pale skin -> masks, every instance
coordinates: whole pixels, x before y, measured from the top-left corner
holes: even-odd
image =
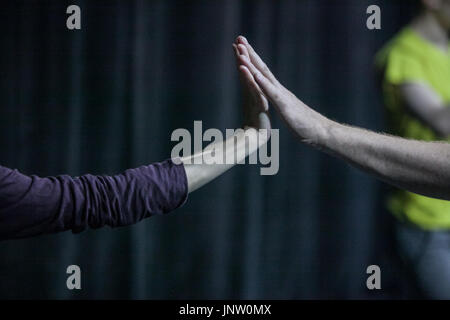
[[[221,142],[214,142],[206,147],[202,152],[180,159],[184,165],[188,183],[188,193],[192,192],[203,186],[224,173],[253,153],[261,146],[266,143],[270,137],[270,132],[271,126],[268,112],[269,104],[267,100],[260,90],[249,70],[240,66],[239,61],[240,54],[236,44],[233,44],[233,49],[235,54],[236,62],[242,87],[243,100],[244,128],[231,137]],[[222,160],[231,157],[235,157],[233,164],[193,164],[195,158],[201,158],[215,150]],[[268,131],[259,131],[259,129],[263,129]],[[248,143],[245,142],[248,138]]]
[[[450,144],[439,142],[427,142],[410,140],[378,133],[341,124],[329,119],[310,108],[279,82],[245,38],[241,36],[236,40],[240,48],[244,47],[248,55],[240,53],[239,60],[242,68],[249,70],[260,90],[271,103],[282,119],[300,141],[330,154],[338,157],[388,183],[409,191],[431,197],[450,200]]]

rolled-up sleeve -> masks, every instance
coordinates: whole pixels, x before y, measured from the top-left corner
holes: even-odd
[[[113,176],[103,176],[85,175],[75,178],[65,175],[44,178],[24,175],[17,171],[0,166],[0,239],[20,238],[72,230],[75,234],[88,228],[99,228],[105,226],[115,227],[131,225],[153,215],[161,215],[172,211],[184,204],[187,199],[188,192],[186,174],[183,165],[174,164],[170,159],[162,162],[127,170],[121,174]]]

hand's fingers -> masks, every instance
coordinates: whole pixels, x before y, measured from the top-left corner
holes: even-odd
[[[246,47],[247,46],[245,46],[241,44],[237,45],[237,46],[240,54],[243,55],[248,56],[246,57],[250,58],[250,56]]]
[[[236,64],[238,68],[239,66],[239,59],[240,53],[237,45],[235,44],[231,45],[233,46],[234,54],[235,52]]]
[[[243,78],[250,87],[250,89],[254,90],[259,91],[259,90],[258,86],[253,77],[251,73],[246,66],[241,65],[239,68],[239,70]]]
[[[253,76],[249,70],[246,66],[241,65],[239,68],[240,73],[242,78],[246,83],[250,90],[254,95],[256,99],[260,99],[261,101],[265,101],[265,97],[261,90],[259,86],[256,82]],[[264,107],[264,103],[259,106]],[[261,109],[261,111],[266,111],[268,110]]]
[[[254,75],[254,78],[259,87],[267,98],[272,102],[274,106],[279,107],[280,107],[281,99],[282,96],[280,91],[280,87],[274,85],[270,80],[265,77],[262,73],[259,72]]]
[[[248,57],[244,55],[240,55],[239,57],[239,61],[242,65],[246,66],[251,73],[254,78],[257,74],[261,74],[261,73],[254,65]]]
[[[249,61],[247,57],[241,55],[240,58],[244,65],[239,68],[240,70],[244,67],[249,71],[253,81],[256,81],[256,87],[258,88],[258,92],[265,96],[274,103],[278,103],[280,94],[279,87],[277,87],[269,80]]]
[[[233,43],[232,45],[235,55],[238,56],[239,55],[239,51],[237,45]]]
[[[279,82],[278,81],[270,70],[265,63],[256,52],[250,44],[245,37],[239,36],[237,40],[240,44],[244,45],[247,49],[249,54],[249,56],[252,62],[267,78],[275,84]]]
[[[242,63],[239,67],[240,71],[242,71],[246,72],[244,74],[240,73],[247,78],[243,79],[249,84],[250,84],[250,88],[253,92],[253,94],[258,95],[264,95],[262,90],[258,85],[255,80],[253,74],[255,71],[257,72],[256,68],[253,65],[253,72],[249,68],[247,65],[243,64]],[[243,57],[242,55],[239,57]]]
[[[254,76],[256,76],[254,75],[261,72],[254,66],[254,65],[248,57],[244,55],[240,55],[239,58],[239,60],[240,64],[245,65],[249,70],[252,74]]]
[[[248,43],[246,47],[248,48],[249,54],[251,60],[260,71],[271,81],[275,84],[279,82],[278,81],[266,64],[255,51],[252,46]]]
[[[240,44],[240,45],[233,44],[233,48],[235,49],[235,53],[237,57],[237,61],[238,69],[240,69],[240,74],[241,81],[245,81],[253,93],[258,99],[262,99],[262,101],[266,100],[266,99],[262,90],[259,86],[255,81],[251,71],[248,69],[249,67],[253,69],[253,72],[257,72],[256,68],[252,65],[249,56],[247,49],[244,45]],[[248,64],[247,68],[246,64],[243,59],[245,59]]]

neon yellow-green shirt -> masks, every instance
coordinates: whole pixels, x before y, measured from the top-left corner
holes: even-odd
[[[450,56],[424,39],[412,29],[407,27],[394,37],[376,56],[376,66],[383,71],[383,81],[382,85],[384,102],[389,112],[389,116],[391,131],[394,134],[409,138],[421,140],[434,140],[438,139],[432,130],[423,123],[409,114],[405,107],[399,94],[398,85],[408,82],[420,82],[428,85],[439,95],[446,105],[450,104]],[[388,207],[398,218],[407,220],[426,230],[450,229],[450,201],[438,200],[403,191],[397,191],[388,199]]]

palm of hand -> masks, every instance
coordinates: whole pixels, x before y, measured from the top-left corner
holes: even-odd
[[[246,81],[241,81],[243,93],[243,107],[244,121],[245,125],[261,129],[268,129],[268,115],[269,105],[268,101],[265,96],[260,93],[253,90],[244,82]]]

